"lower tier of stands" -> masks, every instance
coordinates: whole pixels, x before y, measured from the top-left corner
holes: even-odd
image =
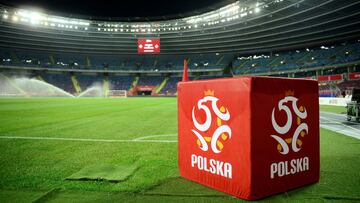
[[[60,73],[52,72],[25,72],[21,73],[1,71],[0,75],[5,75],[10,78],[15,77],[20,77],[35,78],[55,86],[65,91],[74,95],[78,95],[95,86],[101,87],[105,87],[110,90],[126,90],[129,95],[175,95],[177,91],[177,84],[182,78],[178,75],[148,75],[144,74],[130,75],[121,75],[98,73],[100,74],[80,73],[74,73],[64,72]],[[353,88],[360,88],[360,72],[354,72],[347,74],[339,74],[305,77],[308,79],[315,79],[319,81],[319,92],[320,96],[332,97],[344,95],[349,90]],[[220,76],[191,76],[189,80],[195,80],[212,79]],[[1,77],[0,80],[4,80]]]

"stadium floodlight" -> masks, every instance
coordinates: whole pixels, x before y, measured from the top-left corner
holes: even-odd
[[[264,8],[268,6],[268,1],[259,2],[255,1],[257,3],[251,6],[243,2],[240,8],[240,0],[219,9],[193,16],[179,19],[157,22],[147,22],[131,23],[119,22],[111,23],[98,21],[100,22],[72,18],[68,18],[59,16],[55,16],[35,11],[20,9],[13,12],[18,18],[14,17],[13,21],[20,21],[24,23],[38,24],[44,26],[48,26],[53,23],[59,27],[63,27],[73,29],[82,28],[87,30],[91,23],[98,26],[98,31],[102,31],[109,32],[115,29],[103,29],[104,27],[109,28],[117,28],[119,27],[134,28],[126,30],[126,32],[153,32],[185,30],[188,29],[201,27],[213,26],[218,24],[236,20],[241,17],[244,17],[250,14],[260,12],[262,7]],[[8,18],[7,12],[3,11],[2,16],[4,19]],[[284,0],[273,0],[271,2],[281,2]]]
[[[29,20],[25,18],[20,18],[20,21],[23,22],[29,22]]]
[[[12,19],[15,23],[16,22],[20,19],[15,15],[12,17]]]
[[[244,17],[248,15],[248,13],[246,12],[243,13],[242,14],[241,12],[240,17]]]

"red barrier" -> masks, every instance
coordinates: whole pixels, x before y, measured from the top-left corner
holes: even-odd
[[[339,81],[343,80],[343,75],[341,74],[337,74],[335,75],[331,75],[319,76],[317,77],[318,81]]]
[[[319,181],[319,123],[318,86],[317,82],[312,80],[257,77],[243,77],[238,78],[183,82],[178,83],[178,160],[180,175],[185,178],[243,199],[254,200]]]
[[[330,75],[329,78],[330,81],[338,81],[343,80],[343,75],[341,74],[338,74],[334,75]]]
[[[351,80],[360,79],[360,72],[352,72],[354,73],[349,73],[348,76],[349,80]]]

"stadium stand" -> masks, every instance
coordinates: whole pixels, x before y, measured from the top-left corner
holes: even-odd
[[[345,77],[338,81],[324,81],[338,84],[347,81],[349,73],[359,72],[360,56],[360,28],[359,1],[333,1],[327,0],[311,1],[306,3],[295,1],[263,0],[255,4],[250,1],[232,3],[217,10],[192,16],[143,22],[129,19],[125,21],[104,20],[58,16],[0,5],[0,71],[5,74],[19,73],[39,78],[71,93],[79,94],[98,82],[105,87],[133,91],[136,86],[156,86],[155,95],[172,95],[176,93],[176,83],[180,80],[184,59],[188,62],[189,74],[192,79],[207,79],[221,77],[253,75],[264,75],[280,77],[289,77],[321,79],[321,76],[341,74]],[[161,39],[161,52],[157,54],[137,54],[137,40],[147,38]]]
[[[57,73],[55,74],[41,74],[41,76],[45,82],[49,83],[66,91],[67,92],[71,93],[75,93],[75,89],[72,83],[69,75],[61,73]]]
[[[290,70],[300,70],[317,67],[322,67],[327,65],[342,64],[352,62],[358,62],[360,59],[360,42],[352,42],[354,43],[340,45],[338,46],[333,45],[329,47],[322,46],[316,49],[311,49],[307,48],[303,50],[298,50],[292,51],[273,54],[272,52],[267,55],[239,56],[233,63],[234,73],[239,75],[246,74],[263,73],[279,71]]]

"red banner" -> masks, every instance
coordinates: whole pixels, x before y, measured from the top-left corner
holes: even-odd
[[[154,53],[160,53],[160,39],[138,39],[138,52],[139,54]]]
[[[354,73],[349,73],[348,77],[350,80],[359,79],[360,79],[360,72],[352,72]]]
[[[338,74],[334,75],[330,75],[329,78],[330,81],[338,81],[343,80],[343,75],[341,74]]]
[[[139,91],[153,91],[154,90],[156,86],[136,86],[136,90]]]
[[[244,78],[221,79],[185,82],[180,82],[178,86],[178,161],[181,176],[192,181],[214,188],[237,197],[250,200],[254,200],[319,181],[319,124],[318,85],[316,81],[308,80],[261,77],[242,77]]]
[[[319,76],[317,77],[318,81],[338,81],[343,80],[343,75],[341,74],[337,74],[335,75],[331,75]]]

